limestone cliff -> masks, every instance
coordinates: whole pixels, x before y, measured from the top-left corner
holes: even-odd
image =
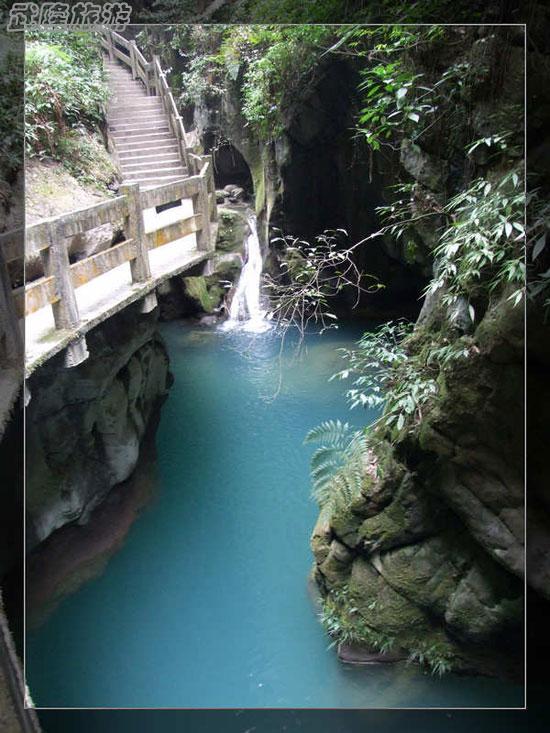
[[[65,370],[57,357],[33,374],[28,385],[32,397],[27,409],[26,428],[28,462],[26,492],[28,549],[45,539],[56,529],[70,522],[85,522],[90,513],[105,497],[113,486],[128,478],[137,463],[141,440],[155,409],[159,406],[169,386],[168,357],[164,346],[156,330],[157,314],[140,314],[134,305],[88,334],[89,359],[77,367]]]

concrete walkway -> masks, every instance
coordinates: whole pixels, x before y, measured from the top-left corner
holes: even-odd
[[[83,335],[102,322],[127,306],[152,292],[158,285],[208,259],[211,253],[196,250],[196,234],[192,234],[149,251],[152,278],[145,283],[132,283],[130,267],[128,261],[76,289],[76,296],[80,319],[78,330],[56,330],[51,306],[46,306],[25,318],[25,354],[26,376],[30,375],[36,368],[63,349],[77,337]],[[151,232],[176,221],[184,215],[193,215],[193,205],[191,199],[184,199],[180,207],[171,208],[157,214],[154,208],[143,211],[145,232]]]

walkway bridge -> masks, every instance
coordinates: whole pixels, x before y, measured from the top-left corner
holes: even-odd
[[[3,391],[0,416],[15,398],[17,365],[24,350],[26,376],[62,350],[66,367],[76,366],[88,357],[85,333],[132,303],[139,301],[142,312],[149,312],[157,305],[155,290],[161,283],[207,260],[214,250],[217,236],[217,213],[211,156],[198,154],[195,134],[186,132],[158,60],[147,61],[133,42],[108,29],[101,32],[101,41],[112,65],[116,61],[129,69],[133,80],[139,83],[138,96],[152,98],[157,107],[145,134],[150,135],[150,125],[168,125],[169,144],[176,147],[183,177],[155,173],[144,180],[131,175],[132,165],[122,171],[119,195],[90,207],[41,221],[22,230],[0,235],[0,297],[3,317],[1,327],[3,334],[0,345],[2,361],[13,371],[13,390]],[[70,263],[67,245],[73,237],[109,222],[114,224],[122,221],[123,240],[98,254]],[[40,254],[45,276],[12,290],[9,274],[10,263],[24,260],[23,234],[26,254]],[[119,165],[120,144],[111,139],[109,144]],[[124,128],[124,139],[134,123],[129,121]],[[121,99],[114,94],[114,100],[119,111]],[[112,102],[107,115],[108,122],[113,112]],[[141,131],[127,139],[143,135]]]

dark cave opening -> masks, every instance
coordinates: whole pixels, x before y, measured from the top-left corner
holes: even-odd
[[[215,183],[217,188],[224,188],[226,185],[233,184],[244,189],[247,195],[252,195],[253,191],[253,182],[249,167],[242,154],[227,140],[213,140],[211,135],[205,134],[205,147],[213,157]]]

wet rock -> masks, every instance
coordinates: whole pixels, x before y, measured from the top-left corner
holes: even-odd
[[[204,327],[211,327],[216,325],[220,320],[219,316],[213,315],[205,315],[200,317],[198,321],[197,325]]]
[[[380,664],[395,663],[406,659],[408,655],[402,651],[381,652],[369,646],[356,644],[346,644],[342,643],[338,645],[338,657],[342,663],[360,666],[375,664]]]
[[[246,236],[249,234],[250,230],[246,217],[246,211],[241,207],[220,207],[218,211],[219,221],[218,237],[215,250],[225,252],[237,252],[244,256],[244,245]]]

